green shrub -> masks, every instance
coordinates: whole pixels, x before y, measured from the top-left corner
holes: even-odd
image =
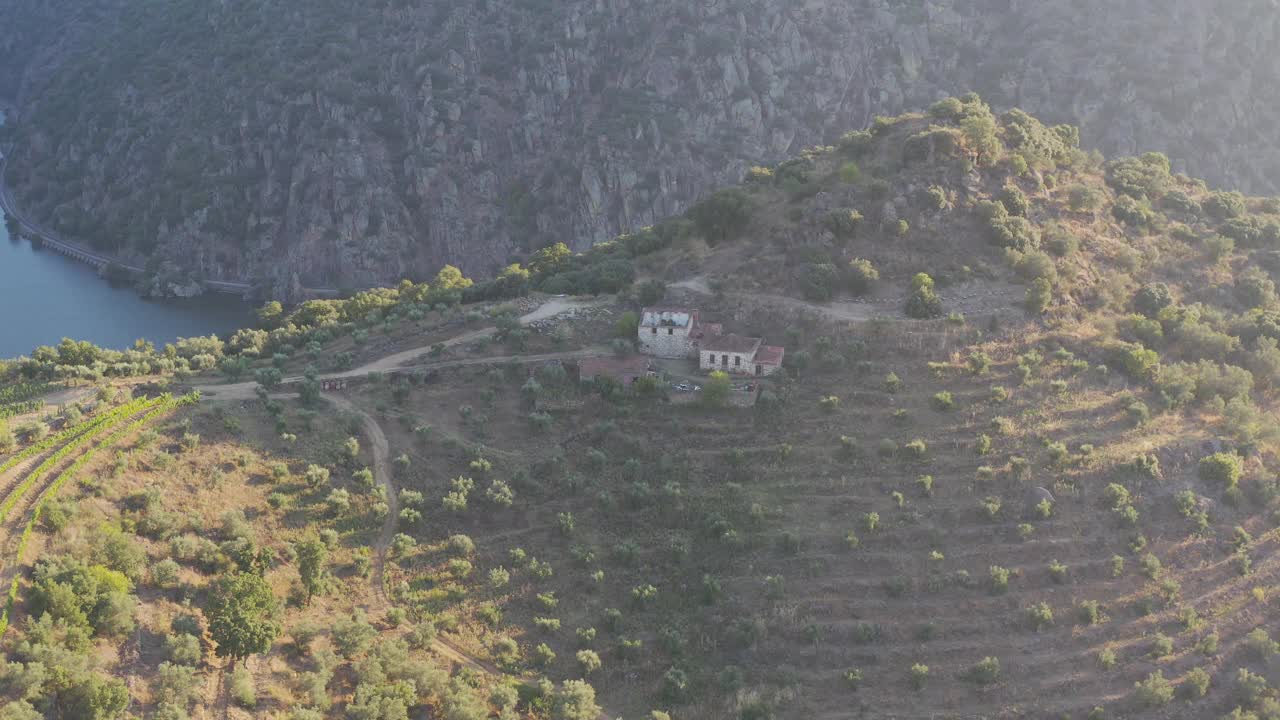
[[[941,299],[936,295],[933,278],[924,273],[919,273],[913,277],[911,293],[908,298],[905,311],[908,317],[919,319],[926,319],[940,317],[943,313]]]
[[[949,411],[955,408],[955,403],[952,394],[948,391],[942,391],[933,395],[931,402],[934,408],[939,411]]]
[[[817,302],[825,302],[830,300],[834,295],[839,279],[839,272],[833,264],[827,263],[809,263],[806,268],[801,278],[801,285],[803,293],[806,299]]]
[[[884,382],[885,391],[891,394],[895,394],[901,390],[903,384],[900,378],[895,373],[891,372],[886,375]]]
[[[922,690],[927,681],[930,671],[929,666],[919,663],[912,665],[909,671],[909,682],[914,690]]]
[[[1222,220],[1238,217],[1247,213],[1247,208],[1244,196],[1237,191],[1214,191],[1209,194],[1202,203],[1203,210],[1215,219]]]
[[[902,453],[906,458],[917,461],[922,460],[927,456],[927,445],[922,439],[916,438],[902,446]]]
[[[997,496],[988,496],[980,502],[980,507],[985,517],[989,520],[994,520],[998,518],[1002,507],[1002,500]]]
[[[1163,671],[1157,671],[1148,675],[1145,680],[1135,683],[1135,690],[1134,695],[1135,701],[1140,707],[1151,708],[1162,706],[1168,704],[1174,696],[1174,690],[1168,680],[1164,678]]]
[[[1209,674],[1205,669],[1197,667],[1188,672],[1179,686],[1179,692],[1186,700],[1195,700],[1204,697],[1208,690],[1211,679]]]
[[[1156,579],[1161,573],[1163,569],[1160,561],[1154,554],[1148,553],[1141,557],[1140,562],[1140,567],[1143,574],[1150,579]]]
[[[1156,318],[1162,310],[1172,305],[1174,301],[1169,286],[1162,282],[1144,284],[1135,295],[1133,301],[1135,309],[1149,318]]]
[[[1234,239],[1220,235],[1215,234],[1205,239],[1203,245],[1207,256],[1212,260],[1216,262],[1232,254],[1235,249],[1235,243]]]
[[[1030,205],[1029,201],[1025,193],[1015,185],[1010,184],[1005,186],[998,197],[999,201],[1005,208],[1010,215],[1025,217],[1029,209]]]
[[[980,685],[989,685],[998,682],[1000,674],[1000,663],[996,657],[987,656],[973,666],[966,672],[965,677],[970,681]]]
[[[1219,640],[1219,636],[1215,631],[1207,634],[1199,640],[1196,646],[1196,650],[1202,654],[1208,656],[1216,655],[1218,651]]]
[[[230,693],[236,704],[245,709],[253,709],[257,703],[256,689],[252,673],[244,665],[237,665],[232,672],[230,682]]]
[[[1219,452],[1201,459],[1198,468],[1198,474],[1202,480],[1223,486],[1228,489],[1236,487],[1243,472],[1243,462],[1239,455],[1233,453]]]
[[[597,671],[602,667],[602,661],[597,653],[588,649],[577,651],[576,658],[580,669],[585,676]]]
[[[1147,405],[1140,401],[1135,401],[1126,407],[1126,414],[1135,427],[1140,427],[1146,424],[1150,418],[1150,411]]]
[[[879,280],[879,273],[869,260],[855,258],[849,262],[846,274],[846,286],[852,295],[863,295],[870,291],[875,282]]]
[[[1145,200],[1138,200],[1128,196],[1119,196],[1112,207],[1112,215],[1118,220],[1128,225],[1139,228],[1144,228],[1150,225],[1157,216]]]
[[[956,122],[965,112],[965,106],[959,99],[952,97],[948,97],[935,103],[930,107],[929,112],[930,116],[940,120]]]
[[[1161,199],[1161,206],[1171,210],[1198,215],[1202,210],[1201,205],[1181,190],[1172,190]]]
[[[989,573],[992,592],[996,594],[1004,593],[1008,588],[1010,573],[1008,569],[994,565],[989,568]]]
[[[1027,609],[1026,613],[1030,624],[1034,630],[1038,631],[1053,624],[1054,619],[1052,610],[1048,604],[1044,602],[1040,602]]]
[[[1105,199],[1105,195],[1098,190],[1082,184],[1072,185],[1068,190],[1068,200],[1070,208],[1077,212],[1094,212],[1100,209]]]
[[[167,658],[173,663],[181,665],[197,666],[201,663],[203,656],[200,640],[195,635],[184,633],[180,633],[165,637],[165,650]]]
[[[694,224],[699,233],[712,245],[729,239],[746,228],[752,219],[753,205],[750,195],[738,188],[728,188],[717,192],[690,208],[686,215]]]
[[[1123,485],[1116,483],[1110,483],[1104,490],[1103,495],[1106,506],[1113,510],[1132,504],[1132,498],[1128,489]]]
[[[859,211],[848,208],[832,210],[827,217],[827,226],[838,239],[846,240],[854,238],[864,219]]]
[[[1052,286],[1046,278],[1037,278],[1031,282],[1024,296],[1024,305],[1029,314],[1040,315],[1047,311],[1053,301]]]
[[[1159,368],[1159,354],[1138,344],[1121,342],[1113,346],[1111,353],[1119,366],[1129,375],[1136,380],[1145,381],[1153,379]]]
[[[1095,600],[1087,600],[1079,603],[1077,609],[1077,613],[1081,623],[1088,625],[1094,625],[1098,623],[1100,616],[1099,603]]]
[[[984,434],[980,434],[975,442],[975,453],[980,456],[988,455],[991,451],[992,447],[992,441],[989,435]]]
[[[1280,645],[1270,637],[1266,629],[1259,627],[1249,633],[1245,638],[1245,644],[1254,656],[1261,660],[1266,660],[1280,651]]]
[[[1239,668],[1235,678],[1235,687],[1237,698],[1246,706],[1252,706],[1261,698],[1268,688],[1268,684],[1265,678],[1244,668]]]

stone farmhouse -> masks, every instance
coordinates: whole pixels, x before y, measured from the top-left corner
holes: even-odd
[[[785,349],[781,347],[764,345],[761,338],[746,337],[734,334],[724,334],[706,339],[701,345],[699,351],[699,365],[701,369],[710,371],[717,370],[733,374],[760,376],[769,376],[781,370]]]
[[[762,339],[723,333],[721,325],[713,323],[703,323],[696,309],[676,307],[653,307],[642,310],[638,331],[638,341],[642,353],[663,358],[697,358],[702,370],[719,370],[739,375],[769,376],[781,370],[785,348],[763,345]]]
[[[641,351],[645,354],[663,358],[688,358],[696,356],[698,345],[709,329],[701,324],[698,311],[686,308],[666,307],[644,308],[641,315],[638,332],[638,340]],[[710,329],[718,332],[719,326],[712,325]]]

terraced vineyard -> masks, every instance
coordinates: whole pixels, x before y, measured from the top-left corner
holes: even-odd
[[[112,447],[124,437],[143,427],[156,417],[180,405],[195,402],[195,395],[176,399],[166,394],[153,399],[139,398],[109,410],[99,416],[29,447],[0,465],[0,476],[9,475],[4,488],[4,499],[0,503],[0,527],[3,531],[0,577],[9,581],[6,604],[0,617],[0,637],[6,632],[17,595],[21,577],[18,572],[24,551],[47,502],[55,496],[60,488],[101,451]],[[41,463],[26,472],[10,472],[25,462],[43,456]],[[88,450],[80,451],[96,441]]]
[[[34,383],[26,382],[7,386],[0,389],[0,420],[36,411],[43,407],[44,402],[37,397],[48,392],[53,386],[48,383]]]

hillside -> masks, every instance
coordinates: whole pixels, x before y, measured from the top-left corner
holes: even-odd
[[[24,99],[8,176],[22,208],[59,232],[161,271],[222,280],[252,279],[273,297],[292,298],[298,287],[360,286],[427,276],[445,262],[482,277],[530,250],[563,240],[576,250],[678,213],[754,164],[773,164],[874,118],[920,107],[961,88],[979,91],[997,108],[1017,107],[1082,128],[1084,146],[1117,155],[1159,149],[1180,169],[1244,191],[1275,192],[1280,159],[1269,120],[1280,108],[1276,46],[1280,19],[1273,2],[1007,2],[786,2],[747,0],[693,7],[684,2],[532,2],[521,0],[410,3],[138,2],[90,0],[70,12],[44,3],[14,2],[0,31],[0,88]]]
[[[1251,718],[1277,715],[1278,462],[1275,410],[1280,338],[1280,200],[1212,190],[1154,154],[1108,160],[1077,148],[1078,131],[1015,111],[996,116],[974,95],[876,123],[782,163],[757,167],[682,215],[576,255],[554,246],[482,283],[446,266],[430,280],[287,308],[264,305],[261,329],[117,353],[70,341],[7,364],[0,406],[13,432],[0,432],[0,546],[13,588],[0,681],[12,717],[120,716],[327,718],[853,718]],[[695,306],[707,321],[787,347],[784,371],[748,396],[676,359],[633,386],[573,380],[579,360],[632,353],[642,305]],[[64,408],[40,405],[62,383]]]

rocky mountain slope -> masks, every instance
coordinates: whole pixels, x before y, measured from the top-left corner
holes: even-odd
[[[92,0],[53,32],[42,5],[18,3],[0,36],[0,89],[25,99],[7,179],[31,213],[100,248],[181,266],[209,278],[253,278],[280,296],[297,280],[310,285],[359,284],[425,275],[447,261],[482,275],[519,252],[561,240],[579,248],[681,211],[712,187],[738,179],[749,165],[776,161],[851,127],[970,88],[998,107],[1020,106],[1050,121],[1080,124],[1084,147],[1120,153],[1149,149],[1165,151],[1176,168],[1255,192],[1272,192],[1280,185],[1280,152],[1268,122],[1280,105],[1280,59],[1271,50],[1280,38],[1276,0],[1229,3],[981,0],[924,2],[735,0],[720,3],[504,0],[298,4],[258,0],[148,5],[121,0]]]

